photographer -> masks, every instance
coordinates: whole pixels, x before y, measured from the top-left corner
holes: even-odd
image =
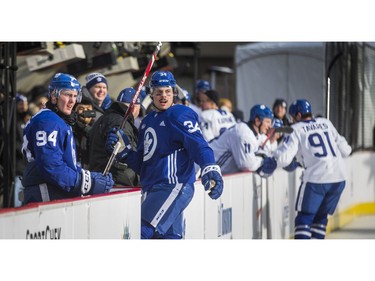
[[[89,165],[89,143],[88,138],[89,132],[94,122],[97,113],[93,109],[93,105],[91,100],[83,96],[81,103],[77,104],[74,109],[76,116],[76,122],[73,128],[73,132],[76,140],[77,154],[77,160],[80,164],[81,167],[87,169]]]

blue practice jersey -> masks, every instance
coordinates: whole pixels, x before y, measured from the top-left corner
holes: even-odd
[[[152,185],[163,183],[167,184],[186,183],[195,183],[195,176],[194,161],[201,167],[210,164],[215,164],[214,154],[212,150],[204,139],[200,129],[197,114],[187,106],[177,104],[170,107],[168,110],[161,112],[152,111],[143,119],[140,128],[138,141],[137,152],[130,152],[126,162],[131,168],[140,174],[141,182],[144,191],[147,191]]]
[[[48,109],[43,109],[32,117],[25,127],[24,132],[22,151],[27,160],[27,165],[26,165],[22,182],[25,187],[45,183],[53,185],[69,192],[73,189],[79,179],[79,173],[81,173],[81,168],[77,166],[76,159],[76,149],[72,129],[65,121],[52,111]]]

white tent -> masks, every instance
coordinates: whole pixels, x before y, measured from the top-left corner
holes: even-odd
[[[304,98],[311,102],[314,115],[318,114],[325,115],[325,94],[326,90],[325,65],[325,44],[320,42],[305,42],[301,43],[293,42],[278,43],[274,42],[268,42],[264,43],[252,43],[245,45],[240,45],[236,47],[235,57],[236,71],[237,107],[244,112],[246,122],[249,117],[250,109],[253,105],[261,103],[265,104],[272,109],[275,98],[282,98],[286,100],[289,106],[295,99]]]

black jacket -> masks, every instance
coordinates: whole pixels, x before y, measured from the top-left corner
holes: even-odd
[[[110,157],[105,150],[105,144],[108,131],[114,127],[119,128],[123,120],[127,107],[124,103],[118,102],[114,102],[106,112],[98,119],[96,121],[91,128],[89,134],[90,145],[89,146],[89,157],[90,161],[89,166],[89,170],[103,172],[107,164]],[[110,170],[114,180],[117,185],[130,186],[140,186],[139,177],[136,173],[125,164],[115,161]],[[133,149],[136,150],[138,135],[138,130],[134,124],[134,118],[132,114],[130,114],[125,125],[124,132],[128,137]]]

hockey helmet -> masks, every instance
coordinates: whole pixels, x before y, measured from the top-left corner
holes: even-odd
[[[51,93],[54,93],[54,95],[57,99],[59,97],[61,90],[65,89],[78,91],[77,92],[77,103],[80,103],[82,99],[82,94],[80,84],[76,78],[71,75],[63,73],[56,73],[51,80],[48,88],[49,92],[48,97],[49,99],[51,97]]]
[[[166,87],[171,86],[169,87],[175,88],[176,86],[176,81],[172,73],[168,71],[157,71],[155,72],[154,72],[151,78],[149,85],[152,91],[153,88],[162,87]]]
[[[263,104],[258,104],[254,106],[253,106],[250,111],[250,121],[252,121],[254,122],[257,117],[262,121],[265,118],[273,119],[274,117],[272,110],[268,107]]]
[[[290,105],[289,110],[289,114],[294,117],[295,115],[296,117],[297,113],[301,113],[301,115],[306,115],[304,114],[312,113],[312,108],[310,102],[305,99],[298,99]]]
[[[117,98],[117,101],[127,103],[131,103],[133,99],[136,92],[135,89],[130,87],[131,88],[126,88],[122,90],[119,94]],[[141,102],[141,98],[139,94],[135,102],[135,104],[140,104]]]
[[[212,90],[212,87],[209,81],[203,80],[197,80],[195,90],[197,91],[195,92],[201,91],[205,91]]]

